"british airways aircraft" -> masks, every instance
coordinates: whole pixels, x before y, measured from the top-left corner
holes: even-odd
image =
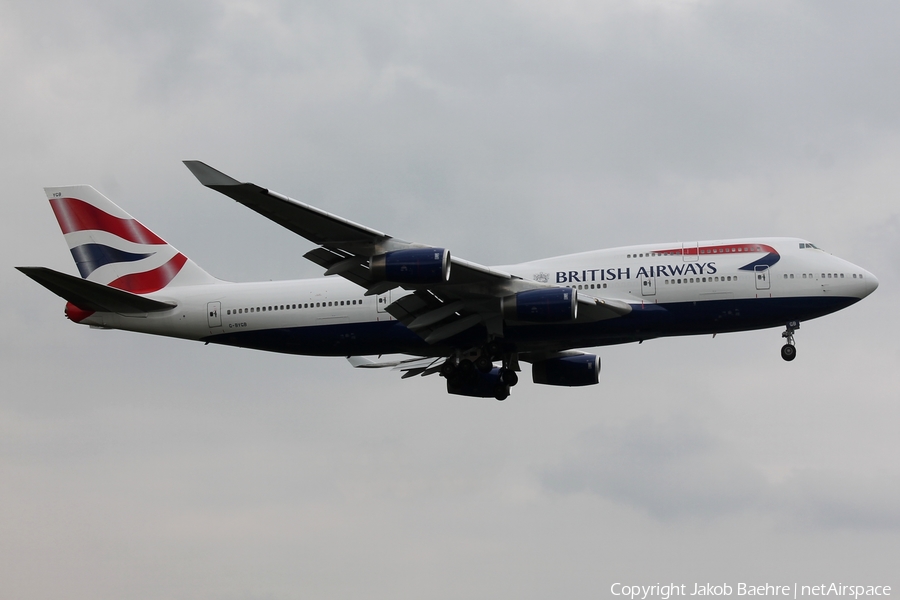
[[[438,374],[446,379],[448,393],[504,400],[517,382],[521,362],[531,363],[534,383],[558,386],[581,386],[599,383],[600,358],[576,349],[641,341],[666,336],[697,335],[783,327],[781,355],[787,362],[795,358],[794,334],[801,322],[843,309],[873,292],[879,284],[870,272],[797,238],[755,238],[641,245],[592,251],[506,266],[487,267],[452,256],[447,249],[404,241],[250,183],[242,183],[196,160],[184,163],[204,186],[223,194],[318,245],[303,256],[324,268],[324,279],[234,284],[216,279],[89,185],[44,188],[78,268],[81,278],[40,267],[17,268],[67,301],[64,314],[75,323],[290,354],[347,357],[355,368],[397,368],[405,377]],[[365,356],[403,353],[411,358],[376,362]]]

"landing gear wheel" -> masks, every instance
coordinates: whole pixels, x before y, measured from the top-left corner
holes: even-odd
[[[457,370],[456,364],[449,359],[443,363],[440,368],[440,375],[448,379],[452,378]]]
[[[476,376],[476,369],[474,363],[468,359],[464,359],[459,362],[456,370],[457,376],[461,378],[462,381],[469,382],[473,380]]]
[[[495,397],[498,401],[502,401],[509,397],[509,386],[501,383],[495,389]]]
[[[516,372],[509,369],[502,369],[500,372],[500,380],[505,384],[510,387],[515,386],[518,382],[518,376]]]
[[[796,356],[796,349],[794,345],[794,332],[800,328],[800,322],[795,320],[787,323],[785,331],[782,333],[782,337],[785,339],[786,343],[781,350],[781,356],[786,361],[792,361]]]
[[[482,373],[487,373],[491,371],[493,367],[493,363],[489,357],[483,354],[477,358],[474,364],[477,369]]]
[[[790,344],[785,344],[781,349],[781,354],[782,358],[786,361],[792,361],[796,356],[796,349],[794,345]]]

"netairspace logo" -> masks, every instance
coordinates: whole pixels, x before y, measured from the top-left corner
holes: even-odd
[[[809,585],[793,584],[787,585],[765,584],[757,585],[740,582],[734,585],[706,583],[681,584],[629,585],[617,582],[611,585],[610,590],[613,596],[644,600],[652,599],[667,600],[674,597],[693,596],[715,597],[720,596],[769,596],[794,598],[831,596],[857,599],[861,597],[891,596],[891,587],[883,585],[846,585],[839,583]]]

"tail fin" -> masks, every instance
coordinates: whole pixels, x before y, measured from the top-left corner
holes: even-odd
[[[218,281],[91,186],[45,187],[47,196],[82,278],[136,294],[148,294],[167,287],[213,283]]]

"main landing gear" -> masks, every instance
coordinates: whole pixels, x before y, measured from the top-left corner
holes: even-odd
[[[796,351],[794,339],[794,332],[801,327],[798,321],[792,321],[786,324],[786,330],[782,333],[782,337],[786,339],[786,344],[781,349],[781,356],[786,361],[792,361],[796,356]]]
[[[509,396],[510,388],[516,385],[519,380],[517,373],[518,365],[515,352],[505,352],[501,344],[494,340],[480,348],[475,348],[466,352],[460,352],[448,358],[441,367],[440,374],[450,381],[454,381],[464,385],[476,385],[479,379],[486,375],[495,382],[493,389],[493,396],[498,400],[503,401]],[[494,364],[497,360],[501,361],[500,369],[495,369]]]

